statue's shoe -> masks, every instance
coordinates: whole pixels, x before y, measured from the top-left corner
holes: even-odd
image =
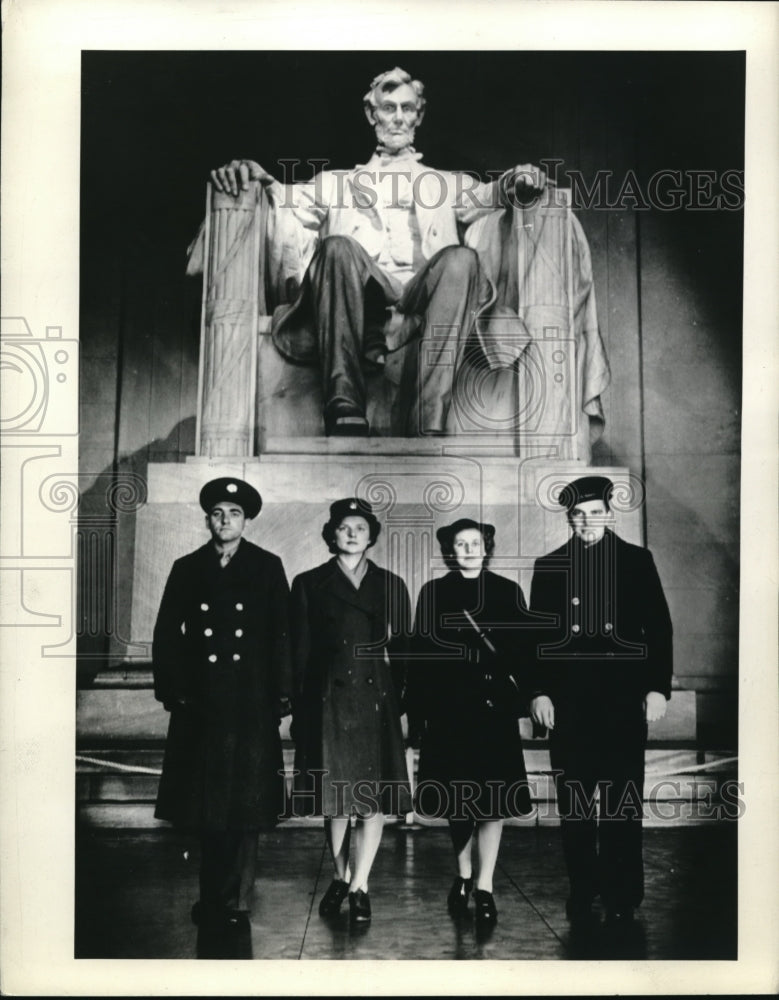
[[[338,418],[328,432],[328,436],[350,436],[367,437],[369,434],[369,425],[367,419],[363,417],[355,416]]]
[[[337,404],[327,407],[325,413],[325,430],[327,436],[355,436],[364,437],[369,435],[369,423],[365,416],[349,404]]]

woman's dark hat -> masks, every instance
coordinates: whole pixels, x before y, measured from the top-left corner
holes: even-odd
[[[358,498],[346,498],[333,502],[330,507],[329,518],[329,524],[337,527],[344,518],[351,516],[360,516],[376,529],[381,526],[373,513],[371,503]]]
[[[615,486],[609,478],[601,476],[585,476],[577,479],[567,484],[561,491],[558,498],[558,503],[569,511],[579,504],[590,500],[602,500],[607,507]]]
[[[459,532],[469,529],[475,529],[480,531],[486,542],[490,542],[494,539],[495,531],[494,525],[487,523],[481,523],[469,518],[462,518],[449,525],[443,526],[437,530],[436,536],[443,552],[453,552],[454,538]]]
[[[220,502],[226,502],[233,503],[241,507],[247,520],[258,516],[262,506],[262,500],[258,491],[252,486],[241,479],[229,477],[223,477],[212,480],[205,484],[201,490],[199,498],[200,505],[207,514]]]

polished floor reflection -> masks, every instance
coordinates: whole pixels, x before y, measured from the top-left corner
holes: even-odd
[[[454,872],[447,830],[387,827],[369,885],[374,919],[368,929],[350,930],[347,905],[338,919],[328,922],[318,916],[317,905],[332,876],[320,829],[283,829],[261,835],[252,923],[219,932],[192,926],[189,909],[197,897],[198,845],[174,831],[81,829],[77,836],[75,956],[79,958],[368,959],[732,959],[736,957],[736,824],[645,830],[646,898],[632,925],[615,929],[600,923],[587,934],[572,933],[564,912],[566,885],[556,828],[506,829],[494,887],[500,922],[489,934],[477,933],[471,915],[456,922],[447,915],[445,899]]]

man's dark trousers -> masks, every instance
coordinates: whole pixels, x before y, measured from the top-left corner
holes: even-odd
[[[555,704],[555,726],[550,735],[550,756],[556,784],[563,848],[571,889],[571,906],[586,908],[598,894],[609,911],[638,907],[643,898],[644,890],[642,850],[642,804],[645,766],[646,726],[641,700],[634,699],[588,707],[586,701],[562,699]],[[599,808],[595,801],[595,789],[601,790]]]
[[[258,839],[258,831],[229,831],[203,831],[201,836],[200,897],[201,909],[210,914],[220,914],[226,911],[249,912],[255,876]]]

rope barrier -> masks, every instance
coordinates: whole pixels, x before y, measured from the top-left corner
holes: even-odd
[[[702,764],[679,768],[663,772],[646,771],[646,779],[653,779],[669,777],[678,775],[682,777],[692,773],[708,770],[711,768],[739,761],[737,756],[734,756],[712,761]]]
[[[160,776],[162,773],[161,769],[144,767],[139,765],[126,765],[113,761],[89,757],[76,754],[76,761],[82,763],[86,763],[100,766],[108,769],[112,769],[123,772],[145,774]]]
[[[676,776],[684,777],[689,774],[696,773],[739,761],[737,755],[696,765],[684,767],[662,772],[647,771],[646,778],[654,780],[661,778]],[[138,765],[127,765],[114,761],[90,757],[76,754],[76,762],[90,764],[127,773],[146,774],[160,776],[162,772],[161,769],[145,767]],[[548,774],[553,772],[541,772]]]

